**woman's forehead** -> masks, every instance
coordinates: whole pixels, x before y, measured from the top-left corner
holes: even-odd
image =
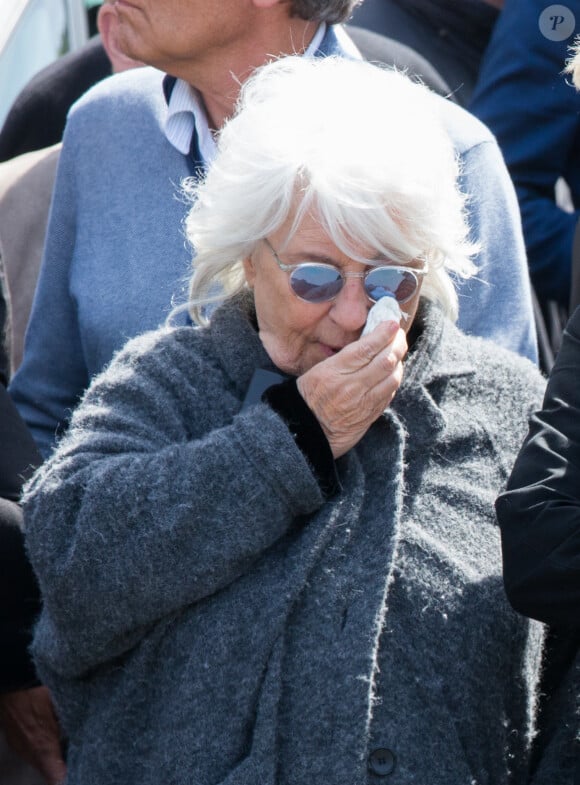
[[[331,233],[315,208],[301,214],[295,211],[291,212],[284,223],[273,234],[280,246],[280,250],[291,250],[305,245],[311,245],[318,248],[322,251],[326,250],[330,253],[336,252],[349,256],[351,250],[355,250],[359,253],[367,251],[373,256],[374,252],[370,246],[365,247],[355,239],[347,227],[341,227],[341,237],[333,237]],[[366,259],[367,253],[364,253]]]
[[[315,260],[326,261],[342,266],[353,262],[373,266],[388,264],[407,264],[417,266],[412,259],[404,259],[404,253],[382,247],[378,240],[375,244],[357,239],[354,231],[349,231],[348,226],[341,226],[337,237],[333,237],[316,210],[312,209],[302,214],[293,211],[283,224],[269,236],[277,252],[286,254],[296,258],[307,256]]]

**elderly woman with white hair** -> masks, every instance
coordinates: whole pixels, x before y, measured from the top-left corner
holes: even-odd
[[[514,613],[503,595],[499,537],[492,509],[526,429],[527,416],[541,399],[545,383],[533,364],[481,339],[465,336],[452,324],[458,308],[452,278],[474,275],[464,199],[457,186],[457,163],[430,92],[401,75],[362,62],[287,58],[262,68],[244,87],[238,112],[221,133],[217,158],[203,181],[190,187],[193,204],[185,228],[196,252],[189,311],[196,326],[166,326],[131,341],[90,386],[57,450],[29,483],[25,497],[28,548],[45,601],[33,650],[42,678],[52,689],[68,739],[68,785],[149,783],[247,785],[350,785],[382,781],[428,785],[504,785],[528,782],[542,627]],[[363,331],[374,302],[392,303],[373,330]]]

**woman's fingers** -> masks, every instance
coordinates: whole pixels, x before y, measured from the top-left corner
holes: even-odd
[[[395,321],[389,321],[381,324],[371,333],[348,345],[327,362],[335,362],[338,370],[344,373],[355,372],[361,370],[368,365],[391,344],[399,332],[403,332]]]
[[[319,421],[327,437],[335,458],[345,453],[360,440],[371,425],[390,403],[401,383],[403,370],[402,364],[407,348],[405,332],[392,323],[381,325],[371,334],[350,344],[334,356],[315,366],[298,379],[298,388],[302,396]]]

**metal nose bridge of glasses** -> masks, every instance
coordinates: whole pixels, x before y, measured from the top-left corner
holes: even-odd
[[[283,263],[268,239],[264,238],[265,243],[272,254],[280,269],[290,273],[290,284],[293,291],[299,298],[312,303],[324,302],[335,299],[347,278],[361,278],[367,295],[373,302],[386,295],[394,296],[400,305],[406,303],[413,297],[419,285],[419,277],[427,274],[428,268],[426,261],[421,269],[417,269],[398,265],[380,265],[364,271],[343,271],[334,265],[321,262],[304,262],[291,265]],[[309,272],[312,276],[311,280],[306,280]],[[294,275],[301,272],[302,279]],[[328,278],[329,273],[333,275],[332,279]]]

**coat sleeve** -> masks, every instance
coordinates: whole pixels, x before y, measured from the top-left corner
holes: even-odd
[[[539,294],[544,298],[557,300],[568,305],[573,238],[580,211],[568,211],[559,206],[555,197],[555,184],[562,177],[571,187],[573,202],[580,198],[580,97],[562,74],[573,38],[574,26],[569,32],[570,37],[557,39],[557,30],[550,36],[549,4],[542,0],[507,1],[485,54],[470,108],[496,135],[517,191],[532,279]],[[566,8],[567,21],[580,19],[580,1],[572,0],[557,8]]]
[[[24,497],[28,550],[41,586],[45,608],[37,631],[36,650],[57,671],[75,676],[126,651],[138,642],[152,624],[215,593],[244,573],[269,548],[285,534],[295,517],[315,511],[324,501],[317,480],[282,419],[263,402],[236,415],[241,403],[235,399],[231,415],[215,426],[207,412],[221,407],[220,397],[231,395],[208,382],[214,373],[205,367],[193,368],[191,358],[181,357],[181,367],[187,365],[188,383],[177,359],[166,349],[135,360],[125,353],[93,384],[72,419],[70,431],[52,457],[33,478]]]
[[[580,388],[578,381],[580,370],[580,308],[575,311],[564,333],[563,342],[549,381],[542,409],[531,417],[529,432],[517,457],[506,491],[497,500],[496,509],[502,533],[505,584],[509,599],[518,611],[553,625],[580,625],[578,610],[580,606]]]

